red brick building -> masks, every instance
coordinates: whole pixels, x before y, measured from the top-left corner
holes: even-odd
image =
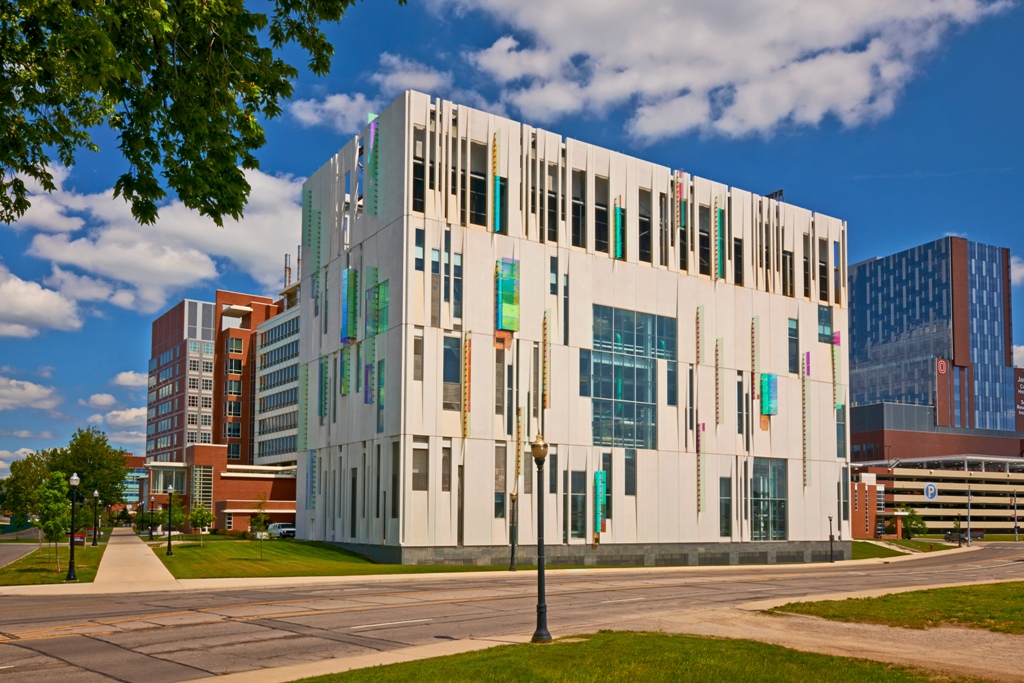
[[[144,481],[144,498],[148,508],[150,499],[155,510],[163,510],[168,504],[167,486],[174,485],[174,506],[189,510],[200,504],[215,514],[214,529],[249,531],[251,519],[262,496],[266,499],[266,510],[271,522],[295,522],[295,468],[235,464],[229,460],[226,445],[190,445],[185,449],[183,462],[152,462],[148,464],[149,474]]]

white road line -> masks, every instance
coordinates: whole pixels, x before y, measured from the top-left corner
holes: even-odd
[[[434,619],[422,619],[380,623],[349,627],[352,629],[363,629],[367,628],[387,626],[416,623],[429,622]]]
[[[602,601],[602,604],[613,603],[618,603],[638,601],[643,601],[648,598],[638,597],[640,598],[621,599],[615,600],[610,600]]]
[[[8,665],[6,666],[0,666],[0,670],[14,668],[14,665]]]

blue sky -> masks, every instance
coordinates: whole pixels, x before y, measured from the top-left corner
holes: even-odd
[[[320,79],[303,72],[284,115],[267,123],[260,172],[249,174],[254,194],[243,221],[218,228],[172,201],[163,206],[157,226],[136,227],[122,201],[112,199],[110,189],[124,165],[108,132],[97,131],[100,154],[81,153],[77,167],[59,170],[60,191],[38,196],[22,221],[0,229],[0,477],[10,461],[32,450],[64,445],[76,428],[96,425],[116,444],[143,454],[145,426],[145,376],[152,319],[184,297],[210,300],[216,288],[272,294],[280,289],[284,258],[299,242],[299,185],[354,133],[363,121],[407,87],[496,112],[573,137],[763,194],[783,187],[787,201],[849,221],[850,262],[887,254],[949,234],[1007,247],[1014,256],[1014,342],[1024,366],[1024,234],[1018,196],[1024,180],[1024,83],[1013,73],[1024,61],[1024,9],[1004,0],[876,0],[721,0],[717,3],[589,0],[412,0],[406,5],[376,0],[355,6],[341,24],[327,28],[337,50],[331,74]],[[304,64],[301,53],[288,51],[293,63]]]

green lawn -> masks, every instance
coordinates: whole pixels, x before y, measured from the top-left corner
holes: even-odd
[[[204,543],[202,547],[195,542],[173,543],[173,557],[166,557],[166,543],[154,547],[154,552],[177,579],[248,577],[338,576],[347,575],[394,574],[500,570],[504,567],[377,564],[361,556],[325,543],[291,540],[269,540],[263,542],[263,560],[260,559],[260,543],[256,541]]]
[[[302,683],[351,683],[399,681],[550,681],[595,682],[599,681],[686,682],[703,683],[711,681],[805,682],[809,681],[897,683],[935,681],[966,681],[974,679],[951,679],[921,671],[881,663],[802,652],[746,640],[730,640],[652,633],[602,631],[592,635],[569,638],[546,645],[510,645],[469,653],[357,670],[339,674],[303,679]]]
[[[1024,582],[994,584],[925,590],[869,598],[814,602],[792,603],[776,608],[772,612],[787,612],[817,616],[837,621],[862,622],[921,629],[945,624],[978,628],[1013,634],[1024,634]]]
[[[60,572],[57,571],[52,547],[45,545],[26,556],[0,569],[0,585],[8,586],[63,583],[66,577],[69,552],[69,546],[62,544],[56,549],[60,554]],[[95,548],[88,544],[84,547],[76,547],[76,572],[79,582],[92,582],[106,547],[106,543],[102,543]]]
[[[873,558],[887,558],[901,556],[905,554],[896,550],[871,543],[863,541],[851,541],[852,557],[853,560],[857,560]]]
[[[932,552],[951,549],[952,546],[937,542],[930,541],[894,539],[886,539],[888,543],[914,550],[921,552]]]

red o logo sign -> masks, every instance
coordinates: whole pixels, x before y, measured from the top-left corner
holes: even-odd
[[[943,359],[939,359],[937,362],[937,369],[938,373],[944,375],[947,371],[947,361]]]

